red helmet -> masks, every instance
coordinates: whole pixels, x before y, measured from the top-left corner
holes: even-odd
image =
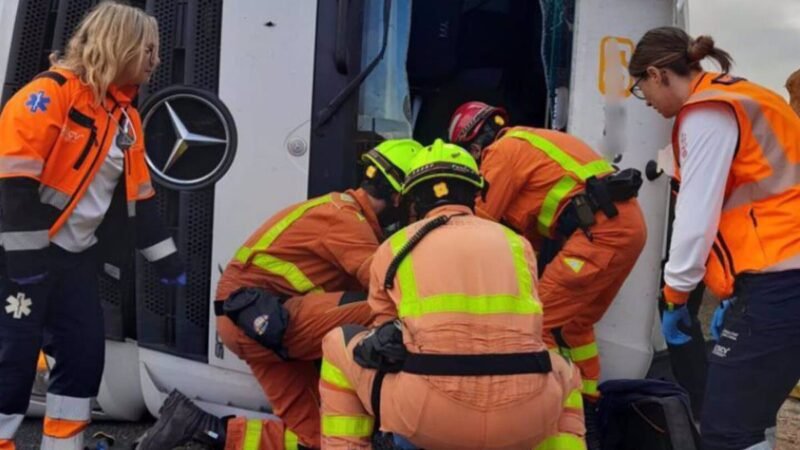
[[[467,143],[476,138],[487,119],[497,116],[496,123],[501,126],[508,122],[508,115],[505,109],[489,105],[482,102],[474,101],[470,101],[458,107],[451,118],[448,133],[449,142],[460,144]]]

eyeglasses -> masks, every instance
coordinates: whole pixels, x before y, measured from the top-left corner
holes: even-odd
[[[640,78],[630,87],[629,91],[632,95],[638,99],[642,100],[646,100],[646,99],[641,88],[639,85],[642,81],[646,79],[646,76],[644,76]]]

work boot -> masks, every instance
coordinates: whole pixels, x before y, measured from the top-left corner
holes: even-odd
[[[138,439],[137,450],[162,450],[169,449],[186,444],[193,440],[207,444],[216,449],[224,449],[226,421],[204,411],[195,405],[192,401],[177,390],[173,390],[160,409],[160,416],[157,422]]]
[[[584,416],[586,431],[585,437],[587,446],[587,450],[601,450],[602,446],[602,438],[596,402],[588,401],[584,397]]]

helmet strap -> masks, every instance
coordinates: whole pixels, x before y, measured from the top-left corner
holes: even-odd
[[[451,204],[466,206],[474,211],[475,199],[477,188],[469,183],[460,180],[447,178],[448,179],[434,179],[423,182],[413,188],[410,196],[415,208],[415,211],[419,219],[423,218],[433,209],[440,206]],[[433,186],[444,181],[448,185],[448,194],[441,196],[436,196]]]
[[[483,150],[495,141],[494,140],[501,128],[492,121],[487,120],[476,137],[468,143],[468,148],[470,152],[480,165],[480,162]]]
[[[382,173],[377,173],[374,178],[366,178],[362,181],[361,186],[370,196],[384,201],[388,204],[392,204],[392,195],[398,192],[392,187],[392,186]]]
[[[407,205],[401,203],[401,204],[397,206],[389,199],[385,208],[381,213],[377,215],[379,223],[382,229],[392,231],[400,228],[404,226],[408,223],[408,210]]]

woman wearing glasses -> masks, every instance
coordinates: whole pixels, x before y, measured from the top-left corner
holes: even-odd
[[[722,300],[713,317],[712,328],[716,343],[711,356],[701,428],[705,450],[767,448],[765,429],[775,426],[777,410],[800,377],[800,264],[800,120],[783,98],[763,87],[728,74],[732,58],[706,35],[693,39],[678,28],[666,27],[649,30],[637,45],[629,67],[630,74],[637,79],[631,91],[666,118],[675,118],[672,138],[680,190],[677,199],[672,241],[665,273],[663,331],[668,342],[679,345],[689,340],[684,331],[690,320],[685,305],[688,295],[701,280]],[[709,57],[717,61],[722,73],[705,72],[700,62]]]
[[[104,363],[103,315],[98,297],[97,268],[100,264],[111,277],[119,278],[129,251],[129,230],[136,228],[135,243],[167,283],[186,283],[174,243],[158,219],[146,162],[140,117],[132,103],[139,85],[147,81],[158,63],[158,30],[156,20],[138,9],[104,1],[83,19],[61,55],[51,55],[52,68],[23,87],[10,99],[0,115],[0,231],[2,246],[0,261],[0,353],[0,449],[14,448],[13,436],[26,411],[40,348],[57,360],[51,374],[43,432],[43,448],[82,449],[82,432],[90,420],[90,399],[97,394]]]

